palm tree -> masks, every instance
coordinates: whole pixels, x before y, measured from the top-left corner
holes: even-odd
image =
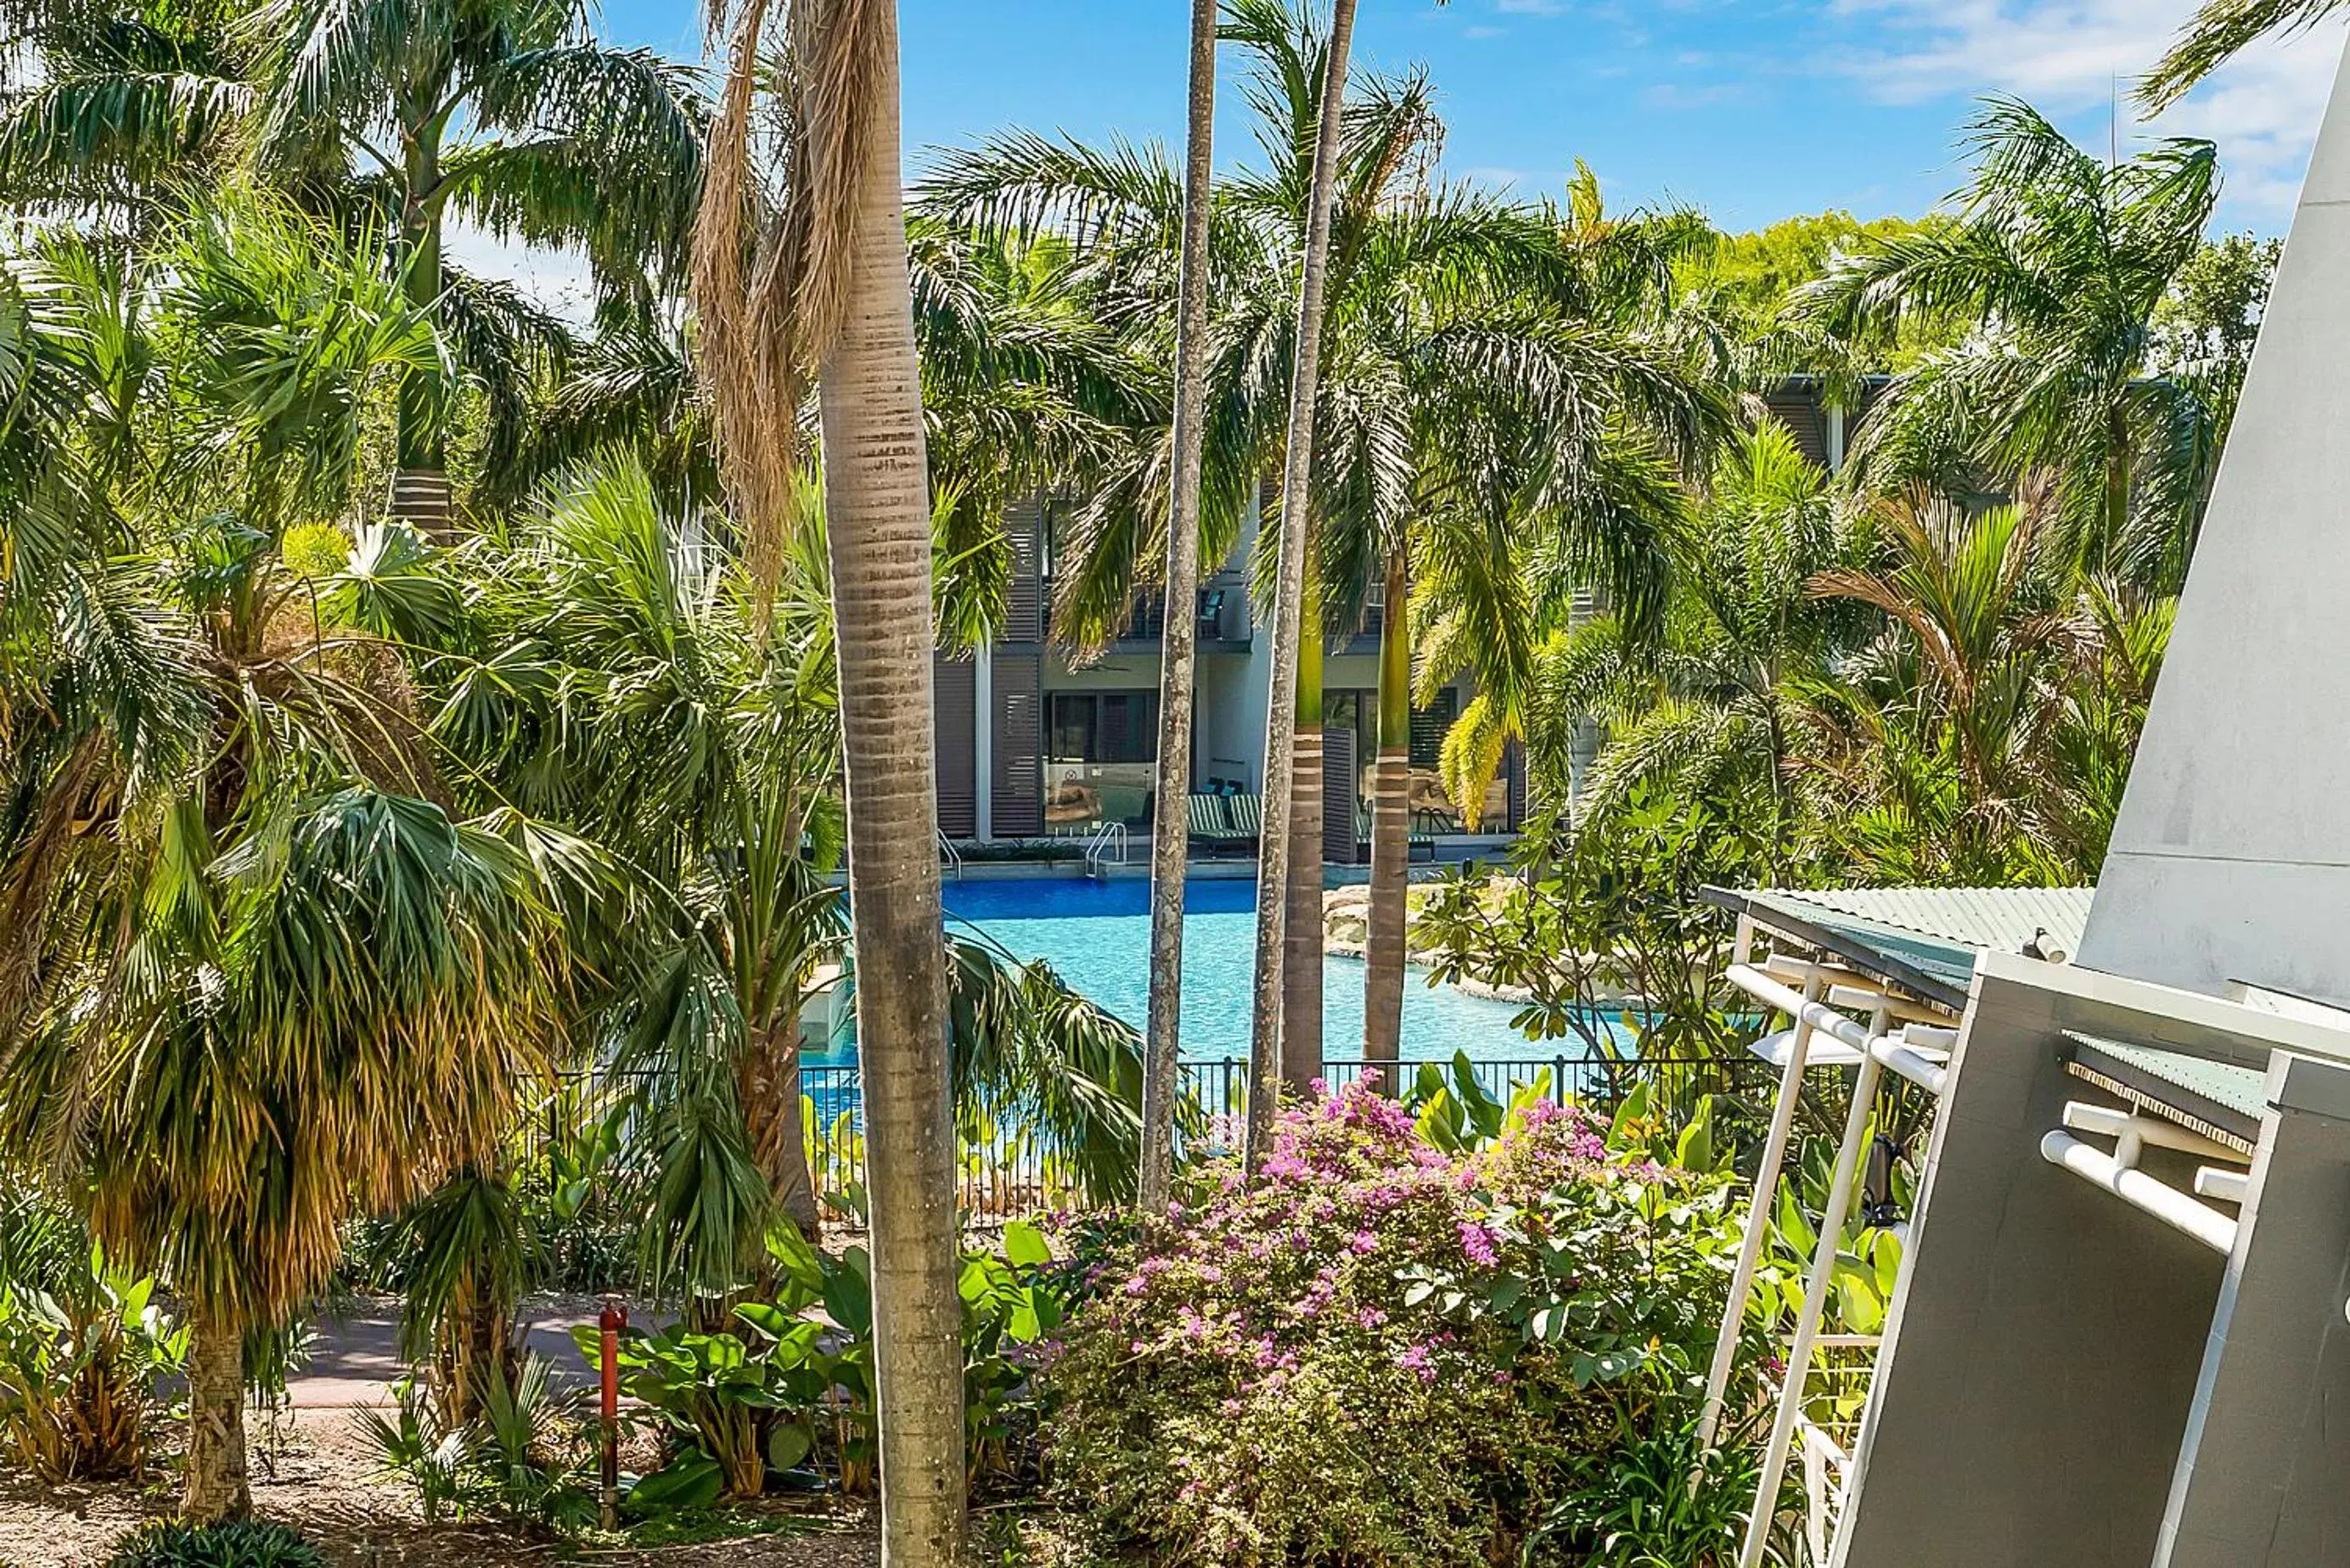
[[[1301,763],[1319,786],[1319,724],[1299,725],[1301,643],[1323,636],[1318,615],[1306,621],[1313,444],[1333,214],[1338,181],[1342,110],[1355,10],[1355,0],[1334,0],[1331,28],[1318,61],[1319,103],[1315,117],[1282,486],[1278,559],[1270,618],[1273,635],[1264,760],[1265,800],[1260,848],[1247,1148],[1252,1168],[1269,1142],[1277,1085],[1319,1071],[1319,973],[1310,975],[1315,992],[1291,1014],[1283,983],[1289,948],[1310,936],[1316,958],[1320,952],[1321,860],[1314,817],[1303,835],[1315,852],[1295,855],[1299,827],[1293,812],[1298,797],[1318,802],[1319,787],[1302,793],[1297,786]],[[1309,884],[1314,929],[1291,935],[1300,893],[1292,879]],[[1311,1034],[1284,1028],[1292,1021],[1313,1027]],[[1292,976],[1300,998],[1309,975]],[[1319,693],[1305,698],[1318,718]]]
[[[1472,824],[1513,733],[1540,597],[1524,592],[1529,573],[1549,585],[1552,613],[1597,591],[1620,606],[1622,622],[1645,635],[1656,624],[1680,504],[1665,460],[1689,467],[1730,422],[1721,368],[1691,348],[1670,291],[1673,265],[1703,231],[1680,212],[1614,218],[1604,212],[1596,177],[1580,171],[1565,213],[1495,208],[1454,192],[1422,198],[1417,214],[1388,218],[1381,244],[1367,244],[1355,326],[1341,339],[1357,358],[1361,405],[1384,409],[1409,464],[1402,483],[1379,474],[1379,427],[1362,428],[1347,444],[1353,472],[1328,513],[1336,576],[1358,584],[1382,580],[1378,739],[1366,960],[1366,1060],[1392,1063],[1399,1057],[1407,929],[1409,749],[1414,630],[1427,632],[1420,682],[1428,697],[1466,668],[1478,672],[1480,690],[1447,742],[1448,782]],[[1448,228],[1479,235],[1484,255],[1471,268],[1414,243],[1419,231]]]
[[[304,204],[397,236],[387,254],[415,309],[436,327],[463,367],[493,395],[493,446],[520,439],[517,379],[558,347],[556,327],[513,290],[471,278],[445,262],[444,227],[454,214],[504,238],[585,252],[613,311],[641,318],[655,290],[681,268],[699,189],[702,112],[686,70],[647,50],[617,49],[596,39],[580,0],[457,0],[456,5],[361,4],[355,0],[268,0],[259,6],[218,8],[196,0],[113,12],[73,0],[35,0],[19,18],[17,39],[38,54],[38,78],[16,95],[0,129],[0,173],[15,190],[56,201],[151,206],[172,182],[203,179],[240,155]],[[421,366],[400,380],[393,513],[431,534],[446,530],[452,514],[442,369]]]
[[[348,0],[268,0],[247,24],[260,57],[258,135],[263,162],[308,168],[341,161],[363,169],[361,197],[379,202],[399,234],[398,253],[414,306],[434,317],[451,288],[443,260],[445,218],[453,211],[506,239],[584,250],[608,297],[641,305],[660,275],[681,265],[700,186],[701,115],[684,70],[647,49],[617,49],[595,38],[579,0],[461,0],[453,6],[405,0],[390,7]],[[402,383],[393,511],[430,533],[446,528],[451,515],[446,440],[421,378]]]
[[[435,352],[385,263],[268,200],[232,191],[163,231],[159,248],[129,265],[103,262],[78,238],[56,238],[10,278],[16,298],[43,298],[67,336],[36,336],[40,358],[82,381],[88,397],[70,410],[20,404],[34,421],[65,411],[68,426],[36,439],[73,463],[73,514],[50,509],[31,592],[9,614],[45,624],[10,667],[1,774],[0,1136],[16,1154],[63,1168],[109,1252],[156,1272],[189,1303],[193,1324],[185,1511],[203,1521],[245,1511],[243,1345],[247,1333],[274,1328],[326,1283],[348,1218],[399,1203],[493,1148],[524,1077],[547,1059],[564,981],[561,927],[511,810],[465,821],[446,809],[396,656],[360,628],[326,626],[309,586],[289,563],[349,494],[368,386]],[[122,433],[83,410],[144,408],[153,422]]]
[[[1864,633],[1849,607],[1805,592],[1815,575],[1851,562],[1856,540],[1831,494],[1827,475],[1805,459],[1784,427],[1768,421],[1720,454],[1691,524],[1676,540],[1673,587],[1660,635],[1641,636],[1612,609],[1585,618],[1547,637],[1534,658],[1528,753],[1552,774],[1541,781],[1546,794],[1565,799],[1569,780],[1556,775],[1587,720],[1598,720],[1608,738],[1579,789],[1578,811],[1586,817],[1603,817],[1624,805],[1642,784],[1681,797],[1751,800],[1764,821],[1774,870],[1783,874],[1804,817],[1793,797],[1806,691],[1831,676],[1836,658]]]
[[[1823,814],[1830,851],[1869,880],[1968,885],[2012,883],[2036,875],[2027,833],[2070,633],[2055,587],[2063,566],[2044,559],[2039,510],[2029,504],[1970,514],[1948,502],[1911,502],[1881,505],[1876,525],[1885,542],[1882,560],[1872,566],[1835,566],[1811,578],[1809,594],[1870,606],[1886,618],[1877,636],[1843,660],[1834,678],[1812,687],[1814,784],[1834,802]]]
[[[711,135],[708,187],[695,249],[694,295],[704,325],[729,479],[753,542],[754,569],[769,568],[784,497],[795,481],[799,392],[812,366],[818,392],[845,763],[853,938],[858,973],[889,977],[857,993],[868,1156],[884,1560],[933,1563],[957,1555],[964,1527],[964,1446],[957,1222],[932,763],[931,505],[899,172],[896,7],[791,7],[791,74],[785,85],[789,182],[777,212],[754,188],[754,93],[766,76],[765,6],[753,3],[734,26],[724,96]]]
[[[1664,223],[1595,223],[1591,233],[1461,187],[1430,187],[1426,175],[1438,130],[1429,83],[1417,76],[1357,78],[1345,118],[1323,314],[1325,331],[1310,504],[1317,542],[1308,582],[1325,586],[1332,625],[1347,625],[1440,493],[1440,460],[1492,479],[1494,541],[1507,542],[1513,515],[1595,515],[1582,452],[1600,441],[1615,410],[1678,447],[1685,431],[1724,417],[1700,392],[1680,344],[1627,331],[1620,302],[1598,317],[1591,294],[1616,303],[1632,277],[1657,275],[1670,244]],[[1229,174],[1214,190],[1209,245],[1218,299],[1207,380],[1201,547],[1221,553],[1284,447],[1301,267],[1324,44],[1301,15],[1270,0],[1228,5],[1224,34],[1254,59],[1247,96],[1260,120],[1266,169]],[[941,158],[923,187],[924,210],[979,228],[1056,235],[1078,250],[1097,281],[1100,312],[1158,348],[1171,343],[1185,185],[1163,156],[1118,146],[1100,149],[1015,134]],[[1085,649],[1113,636],[1166,546],[1155,529],[1170,461],[1163,425],[1121,469],[1079,495],[1058,581],[1055,629]],[[1317,1042],[1319,869],[1299,853],[1283,1001],[1291,1037]],[[1576,532],[1597,575],[1617,574],[1627,601],[1653,596],[1653,545],[1612,525]],[[1318,763],[1295,771],[1300,829],[1319,839]],[[1259,534],[1257,601],[1273,600],[1278,530]],[[1303,744],[1313,745],[1317,684],[1307,670],[1298,681]],[[1473,402],[1485,412],[1439,424],[1437,411]],[[1409,606],[1383,620],[1399,639],[1409,629]],[[1374,838],[1401,856],[1394,820]],[[1318,1044],[1294,1057],[1310,1077]]]
[[[2215,150],[2208,141],[2171,139],[2111,168],[2075,146],[2034,109],[2016,99],[1992,99],[1969,127],[1975,168],[1955,223],[1866,241],[1798,294],[1796,310],[1826,331],[1844,331],[1926,310],[1972,324],[1958,346],[1930,353],[1898,378],[1864,422],[1852,450],[1857,481],[1882,488],[1925,481],[1962,492],[2013,476],[2050,475],[2062,547],[2084,572],[2116,572],[2158,590],[2176,590],[2192,548],[2203,474],[2214,456],[2210,414],[2190,387],[2147,374],[2154,309],[2199,245],[2219,192]]]
[[[2185,25],[2171,47],[2139,86],[2139,95],[2150,109],[2167,108],[2241,50],[2267,34],[2304,30],[2314,26],[2342,10],[2345,0],[2208,0]]]
[[[1189,799],[1197,624],[1201,471],[1210,312],[1208,249],[1213,172],[1213,139],[1218,0],[1193,0],[1188,100],[1187,147],[1175,379],[1174,476],[1169,513],[1159,748],[1155,792],[1149,987],[1139,1201],[1144,1212],[1163,1212],[1171,1198],[1180,1045],[1182,935],[1189,842],[1187,820],[1175,803]]]

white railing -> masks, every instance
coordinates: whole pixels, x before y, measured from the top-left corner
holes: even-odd
[[[1128,829],[1122,821],[1110,821],[1104,824],[1087,841],[1085,860],[1087,876],[1095,877],[1103,877],[1108,866],[1113,864],[1122,867],[1127,864],[1129,843]]]
[[[959,850],[941,829],[935,836],[941,866],[946,874],[958,880],[962,879],[963,869],[963,861]]]

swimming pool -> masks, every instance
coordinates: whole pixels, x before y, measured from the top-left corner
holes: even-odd
[[[1076,989],[1139,1029],[1148,1016],[1149,889],[1148,880],[1056,877],[1022,880],[949,882],[943,891],[950,919],[974,925],[1020,959],[1045,959]],[[1249,1049],[1256,886],[1252,880],[1197,880],[1187,888],[1182,997],[1182,1051],[1187,1059],[1245,1058]],[[1423,971],[1407,976],[1401,1054],[1409,1060],[1447,1060],[1459,1051],[1479,1060],[1547,1060],[1559,1050],[1556,1044],[1530,1041],[1511,1023],[1516,1006],[1428,983]],[[1364,1013],[1362,961],[1333,956],[1326,960],[1325,1037],[1328,1060],[1357,1059],[1360,1054]]]

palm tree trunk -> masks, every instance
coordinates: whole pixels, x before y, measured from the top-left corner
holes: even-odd
[[[1257,899],[1246,1160],[1253,1170],[1268,1144],[1273,1115],[1284,997],[1283,977],[1290,858],[1289,815],[1295,786],[1293,743],[1306,560],[1313,430],[1342,107],[1357,0],[1336,0],[1320,103],[1301,274],[1300,309],[1284,455],[1280,565],[1274,604],[1272,665],[1263,762],[1265,781]]]
[[[820,1234],[820,1210],[809,1166],[802,1115],[802,1080],[798,1019],[794,1015],[755,1030],[737,1071],[738,1096],[749,1150],[778,1209],[812,1241]]]
[[[182,1512],[198,1524],[244,1517],[251,1512],[243,1417],[244,1393],[242,1328],[219,1314],[198,1312],[193,1318],[188,1369],[189,1437],[185,1465]]]
[[[396,463],[391,481],[390,514],[429,538],[447,540],[453,526],[453,497],[446,468],[446,448],[433,391],[425,371],[411,369],[401,371],[397,398]],[[401,227],[404,294],[410,306],[429,317],[437,317],[442,284],[442,225],[438,209],[426,204],[419,195],[438,183],[437,149],[421,142],[409,153],[406,202]]]
[[[1378,755],[1375,772],[1370,880],[1366,941],[1364,1061],[1382,1067],[1383,1081],[1392,1088],[1400,1053],[1401,1014],[1408,947],[1410,665],[1408,615],[1409,567],[1407,553],[1399,547],[1391,553],[1387,566],[1381,630],[1378,685]]]
[[[1281,1077],[1287,1094],[1306,1098],[1322,1070],[1324,976],[1324,675],[1326,637],[1318,577],[1309,565],[1299,655],[1293,752],[1294,775],[1289,825],[1290,856],[1284,940],[1283,1019],[1280,1037]]]
[[[819,364],[821,422],[843,734],[858,1026],[868,1162],[883,1563],[927,1568],[957,1561],[966,1518],[955,1147],[951,1117],[933,764],[931,510],[900,181],[898,34],[895,5],[879,5],[859,23],[869,93],[850,110],[867,115],[860,168],[824,171],[854,192],[846,317]]]
[[[1218,0],[1194,0],[1191,23],[1185,213],[1180,286],[1176,402],[1172,433],[1174,469],[1168,538],[1159,746],[1152,849],[1152,909],[1139,1200],[1143,1212],[1163,1212],[1170,1203],[1179,1078],[1181,963],[1198,608],[1199,504],[1209,306],[1207,281]]]

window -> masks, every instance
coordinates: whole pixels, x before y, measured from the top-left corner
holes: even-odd
[[[1159,693],[1154,690],[1054,693],[1052,699],[1051,754],[1055,760],[1102,763],[1150,763],[1156,760],[1159,733]]]

